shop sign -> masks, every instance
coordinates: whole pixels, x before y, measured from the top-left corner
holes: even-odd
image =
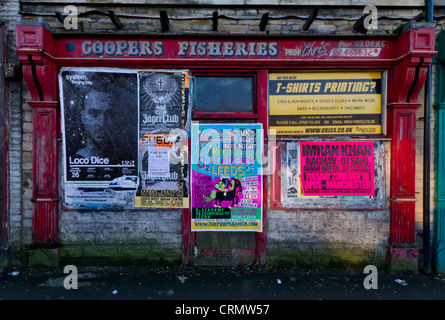
[[[108,39],[95,38],[91,39],[80,39],[76,38],[70,39],[57,39],[58,42],[56,46],[57,56],[82,58],[145,59],[196,59],[201,60],[212,59],[243,59],[254,60],[259,59],[263,60],[328,59],[340,60],[349,59],[387,59],[391,58],[393,47],[393,42],[385,40],[272,40],[267,39],[253,40],[232,39],[228,36],[226,40],[215,39]]]
[[[277,135],[333,135],[382,134],[382,74],[378,72],[328,72],[322,73],[297,72],[293,73],[269,73],[269,123],[270,129],[275,129]]]
[[[192,231],[262,231],[262,167],[261,163],[263,138],[262,137],[262,124],[192,124],[192,160],[191,181]]]

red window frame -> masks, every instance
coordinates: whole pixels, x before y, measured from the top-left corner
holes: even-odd
[[[253,83],[253,111],[206,111],[196,110],[196,99],[193,103],[192,116],[192,120],[216,119],[238,119],[252,119],[256,120],[259,119],[259,114],[258,116],[259,109],[257,105],[257,94],[259,85],[257,71],[235,70],[225,71],[221,70],[201,71],[196,71],[190,70],[191,76],[196,77],[252,77]]]

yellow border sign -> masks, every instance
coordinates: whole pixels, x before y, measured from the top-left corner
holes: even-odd
[[[276,135],[338,135],[361,134],[382,134],[382,91],[383,85],[381,72],[329,72],[323,73],[293,72],[291,73],[269,73],[269,127],[276,130]]]

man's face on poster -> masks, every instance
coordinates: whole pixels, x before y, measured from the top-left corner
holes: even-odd
[[[106,93],[96,91],[92,91],[87,94],[85,100],[84,109],[81,113],[83,123],[88,137],[100,147],[103,147],[110,144],[110,139],[111,129],[109,117],[111,116],[112,110],[111,104],[113,103],[111,96]]]

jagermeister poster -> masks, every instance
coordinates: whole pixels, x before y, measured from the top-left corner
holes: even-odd
[[[262,156],[262,124],[192,124],[191,149],[191,181],[192,231],[262,231],[262,166],[261,162]]]
[[[188,167],[186,163],[187,155],[184,148],[187,144],[187,132],[190,119],[189,115],[190,87],[189,78],[186,71],[139,71],[139,137],[138,174],[141,182],[136,194],[135,207],[153,207],[176,208],[188,207]]]

